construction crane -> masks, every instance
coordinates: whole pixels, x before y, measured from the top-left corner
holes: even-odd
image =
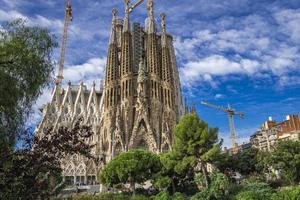
[[[238,146],[237,141],[237,136],[235,127],[234,122],[234,116],[236,115],[240,117],[240,118],[244,118],[244,113],[240,112],[236,112],[228,103],[228,107],[227,108],[220,106],[215,105],[202,101],[201,104],[210,107],[215,108],[215,109],[223,111],[228,114],[229,120],[230,132],[230,136],[232,144],[232,147],[235,148]]]
[[[64,22],[64,27],[63,31],[61,48],[60,57],[58,68],[58,72],[56,78],[56,84],[61,84],[63,77],[63,72],[65,56],[66,44],[67,40],[68,28],[70,21],[72,21],[73,16],[72,15],[72,10],[70,0],[66,0],[66,6]]]
[[[129,7],[129,13],[130,13],[137,7],[142,3],[143,3],[144,0],[138,0],[137,2]]]

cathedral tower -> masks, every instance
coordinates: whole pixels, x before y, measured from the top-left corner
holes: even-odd
[[[104,86],[101,90],[97,90],[95,82],[89,91],[82,80],[79,86],[69,83],[66,89],[58,87],[54,89],[51,101],[45,106],[42,120],[35,132],[40,135],[49,127],[54,126],[55,130],[62,126],[71,127],[81,117],[84,124],[92,126],[94,134],[87,142],[96,144],[92,154],[99,158],[99,163],[77,155],[65,159],[62,165],[64,177],[72,183],[84,180],[85,183],[94,182],[98,171],[101,167],[119,153],[133,149],[145,149],[157,153],[171,150],[173,137],[172,131],[185,111],[182,99],[180,83],[172,37],[166,30],[166,15],[161,13],[161,27],[157,25],[154,14],[154,0],[148,0],[147,5],[148,16],[143,27],[138,22],[130,23],[130,14],[142,1],[131,5],[129,0],[124,0],[125,6],[125,15],[122,19],[117,16],[117,10],[113,8],[111,31],[108,48]]]
[[[133,30],[130,20],[130,14],[132,11],[129,0],[124,0],[125,4],[125,15],[118,35],[116,32],[116,26],[115,21],[121,21],[120,19],[116,19],[116,12],[113,10],[113,16],[112,31],[108,53],[104,94],[105,102],[103,112],[102,125],[100,129],[101,143],[103,144],[102,151],[109,159],[120,152],[135,148],[143,148],[151,151],[157,153],[170,150],[172,142],[172,130],[184,112],[180,88],[180,84],[173,44],[171,35],[166,32],[166,15],[161,13],[161,32],[157,32],[157,26],[154,15],[154,4],[153,0],[148,0],[147,5],[148,16],[145,22],[145,29],[142,28],[139,23],[133,23]],[[117,41],[121,41],[118,47]]]

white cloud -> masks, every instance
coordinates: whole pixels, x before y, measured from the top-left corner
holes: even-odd
[[[106,58],[92,58],[83,64],[71,66],[66,67],[63,73],[64,75],[64,80],[67,81],[71,81],[71,82],[76,84],[80,82],[81,81],[88,82],[92,83],[93,80],[98,80],[102,78],[104,78],[104,74],[105,68]]]
[[[28,22],[29,25],[32,26],[37,26],[47,28],[50,30],[52,30],[55,34],[59,34],[62,32],[63,26],[63,22],[62,20],[54,19],[50,19],[40,15],[37,15],[33,17],[30,17],[26,16],[19,12],[15,10],[11,10],[7,11],[0,9],[0,22],[2,22],[11,21],[19,18],[23,19]]]
[[[50,19],[40,15],[37,15],[33,18],[29,18],[29,24],[35,26],[43,27],[48,28],[55,31],[56,32],[62,32],[63,26],[63,22],[62,20],[54,19]]]
[[[0,21],[10,21],[18,18],[27,19],[28,19],[27,17],[15,10],[5,11],[1,9],[0,10]]]
[[[279,27],[281,32],[282,32],[292,39],[293,42],[300,43],[300,9],[295,10],[291,9],[286,9],[288,10],[283,10],[279,11],[274,14],[275,19],[276,19],[280,26]]]
[[[200,59],[194,62],[189,62],[184,65],[184,67],[179,69],[182,82],[184,86],[190,86],[200,81],[204,81],[216,84],[213,77],[218,76],[223,76],[235,74],[252,74],[256,72],[260,66],[258,62],[254,60],[244,59],[237,61],[230,60],[223,56],[219,55],[213,55],[206,58]]]
[[[279,80],[278,85],[279,89],[286,86],[300,85],[300,78],[297,76],[292,75],[290,76],[281,76]]]
[[[286,40],[278,39],[277,36],[278,29],[281,30],[283,24],[278,27],[269,23],[263,17],[256,15],[252,15],[242,18],[239,21],[227,20],[227,27],[213,31],[214,27],[210,27],[203,30],[195,30],[191,37],[185,38],[178,38],[175,42],[176,51],[180,61],[184,62],[180,71],[184,86],[189,87],[198,85],[203,82],[207,82],[212,85],[216,86],[217,81],[220,76],[224,77],[236,74],[243,74],[253,78],[262,78],[261,74],[267,74],[279,77],[300,69],[300,55],[299,48]],[[293,20],[298,18],[298,11],[282,11],[278,17],[283,23],[286,18]],[[286,23],[286,27],[282,28],[284,30],[290,30],[293,39],[299,36],[298,31],[299,23]]]
[[[2,0],[8,7],[13,8],[14,8],[21,4],[23,2],[20,0]]]

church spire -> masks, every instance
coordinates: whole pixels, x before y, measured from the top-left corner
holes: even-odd
[[[148,12],[147,27],[147,32],[148,34],[155,33],[156,29],[155,25],[154,12],[154,4],[153,0],[148,0],[147,7]]]
[[[166,30],[165,17],[166,17],[165,13],[162,13],[160,14],[161,18],[161,23],[162,35],[161,39],[162,37],[162,47],[166,47],[167,42],[166,35]]]
[[[130,0],[124,0],[125,4],[125,16],[123,24],[123,32],[130,32],[130,24],[129,20],[130,6],[129,7]]]
[[[118,13],[117,9],[114,8],[112,11],[112,25],[110,39],[109,44],[115,44],[117,42],[116,33],[116,27],[117,13]]]

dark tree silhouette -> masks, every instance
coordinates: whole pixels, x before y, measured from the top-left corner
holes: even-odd
[[[23,138],[25,142],[25,148],[14,151],[14,150],[1,152],[0,179],[0,186],[1,190],[0,195],[0,199],[46,199],[57,193],[63,187],[61,175],[62,170],[60,169],[61,160],[70,155],[79,154],[98,161],[91,154],[91,150],[94,146],[85,142],[93,133],[90,126],[81,125],[82,120],[80,119],[71,130],[61,126],[57,131],[53,131],[50,127],[41,137],[35,136],[31,137],[28,134]]]

